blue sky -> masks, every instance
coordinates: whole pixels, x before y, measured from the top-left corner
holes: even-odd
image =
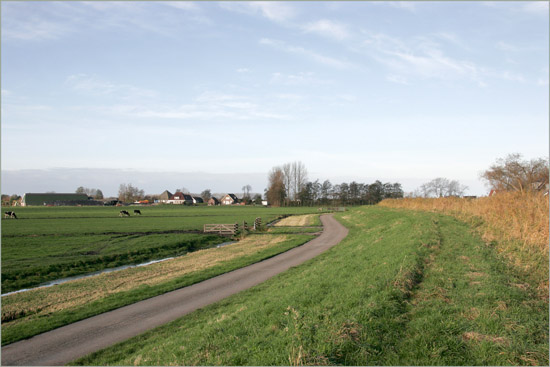
[[[19,2],[2,2],[1,74],[2,104],[2,193],[73,191],[79,186],[100,188],[108,195],[115,195],[120,183],[132,182],[152,195],[184,186],[195,193],[208,188],[218,192],[237,191],[249,183],[255,192],[264,192],[268,170],[277,165],[298,160],[305,164],[311,180],[372,182],[376,179],[401,182],[407,192],[436,177],[455,179],[470,187],[470,195],[487,193],[478,174],[506,154],[517,152],[528,158],[547,156],[549,135],[549,2]]]

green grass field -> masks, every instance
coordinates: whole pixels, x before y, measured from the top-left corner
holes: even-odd
[[[335,215],[350,229],[348,237],[335,247],[320,256],[275,277],[249,290],[202,309],[164,326],[76,361],[80,365],[445,365],[548,365],[548,300],[537,297],[535,289],[538,283],[517,272],[505,262],[493,248],[474,235],[469,226],[450,217],[437,214],[375,207],[363,207]]]
[[[134,207],[24,207],[15,209],[19,219],[2,219],[2,293],[35,286],[50,280],[87,273],[128,264],[134,264],[154,259],[176,256],[224,242],[226,239],[218,236],[193,233],[201,231],[204,223],[253,223],[255,218],[260,217],[265,224],[284,215],[310,213],[316,212],[316,208],[215,207],[191,207],[176,205],[140,207],[143,216],[119,217],[119,211],[123,209],[133,212]],[[3,211],[12,209],[3,207]]]

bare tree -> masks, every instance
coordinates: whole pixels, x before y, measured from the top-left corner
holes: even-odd
[[[249,185],[242,186],[243,196],[242,200],[245,201],[249,201],[250,199],[250,192],[252,189],[253,188]]]
[[[419,190],[422,196],[427,197],[437,197],[458,196],[462,196],[468,188],[467,186],[461,185],[458,181],[454,180],[451,181],[446,178],[439,177],[432,180],[420,186]]]
[[[283,181],[285,188],[285,198],[288,200],[292,200],[291,187],[292,189],[292,170],[291,163],[287,163],[282,165],[281,169],[283,173]]]
[[[300,193],[307,183],[307,170],[302,162],[298,161],[298,162],[294,161],[292,165],[292,169],[293,193],[293,198],[295,201],[298,197],[299,192]]]
[[[537,190],[546,187],[549,182],[549,165],[548,158],[531,159],[530,161],[523,160],[520,153],[509,154],[506,158],[500,158],[486,171],[481,174],[481,178],[485,179],[489,187],[495,190],[526,191]]]
[[[103,194],[101,190],[93,188],[88,188],[81,186],[75,190],[75,193],[81,194],[85,194],[94,198],[95,199],[104,199]]]
[[[133,202],[137,200],[140,200],[143,196],[144,198],[144,190],[141,190],[136,187],[132,186],[132,184],[121,184],[119,187],[119,200],[125,202]]]
[[[298,161],[284,164],[281,167],[284,177],[284,182],[286,193],[286,199],[293,201],[298,199],[298,195],[303,189],[307,183],[307,170],[302,162]]]

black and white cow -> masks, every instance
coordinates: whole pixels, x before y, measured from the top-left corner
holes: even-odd
[[[134,215],[141,215],[142,214],[140,210],[136,209],[133,211]]]
[[[121,217],[126,216],[128,216],[129,218],[130,214],[129,212],[125,210],[121,210],[119,213],[120,218]]]
[[[16,212],[10,211],[6,211],[5,214],[4,218],[12,218],[17,219],[17,217],[15,213]]]

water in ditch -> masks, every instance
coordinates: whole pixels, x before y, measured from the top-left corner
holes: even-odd
[[[6,293],[1,295],[2,297],[35,289],[49,287],[65,283],[74,280],[82,279],[91,277],[106,273],[108,273],[122,270],[135,267],[141,267],[185,256],[185,255],[175,257],[170,257],[161,259],[153,260],[146,262],[138,264],[133,264],[110,268],[90,273],[68,277],[54,280],[43,283],[35,287],[27,288],[14,291]],[[215,245],[209,248],[219,248],[238,242],[236,241],[230,241]]]

